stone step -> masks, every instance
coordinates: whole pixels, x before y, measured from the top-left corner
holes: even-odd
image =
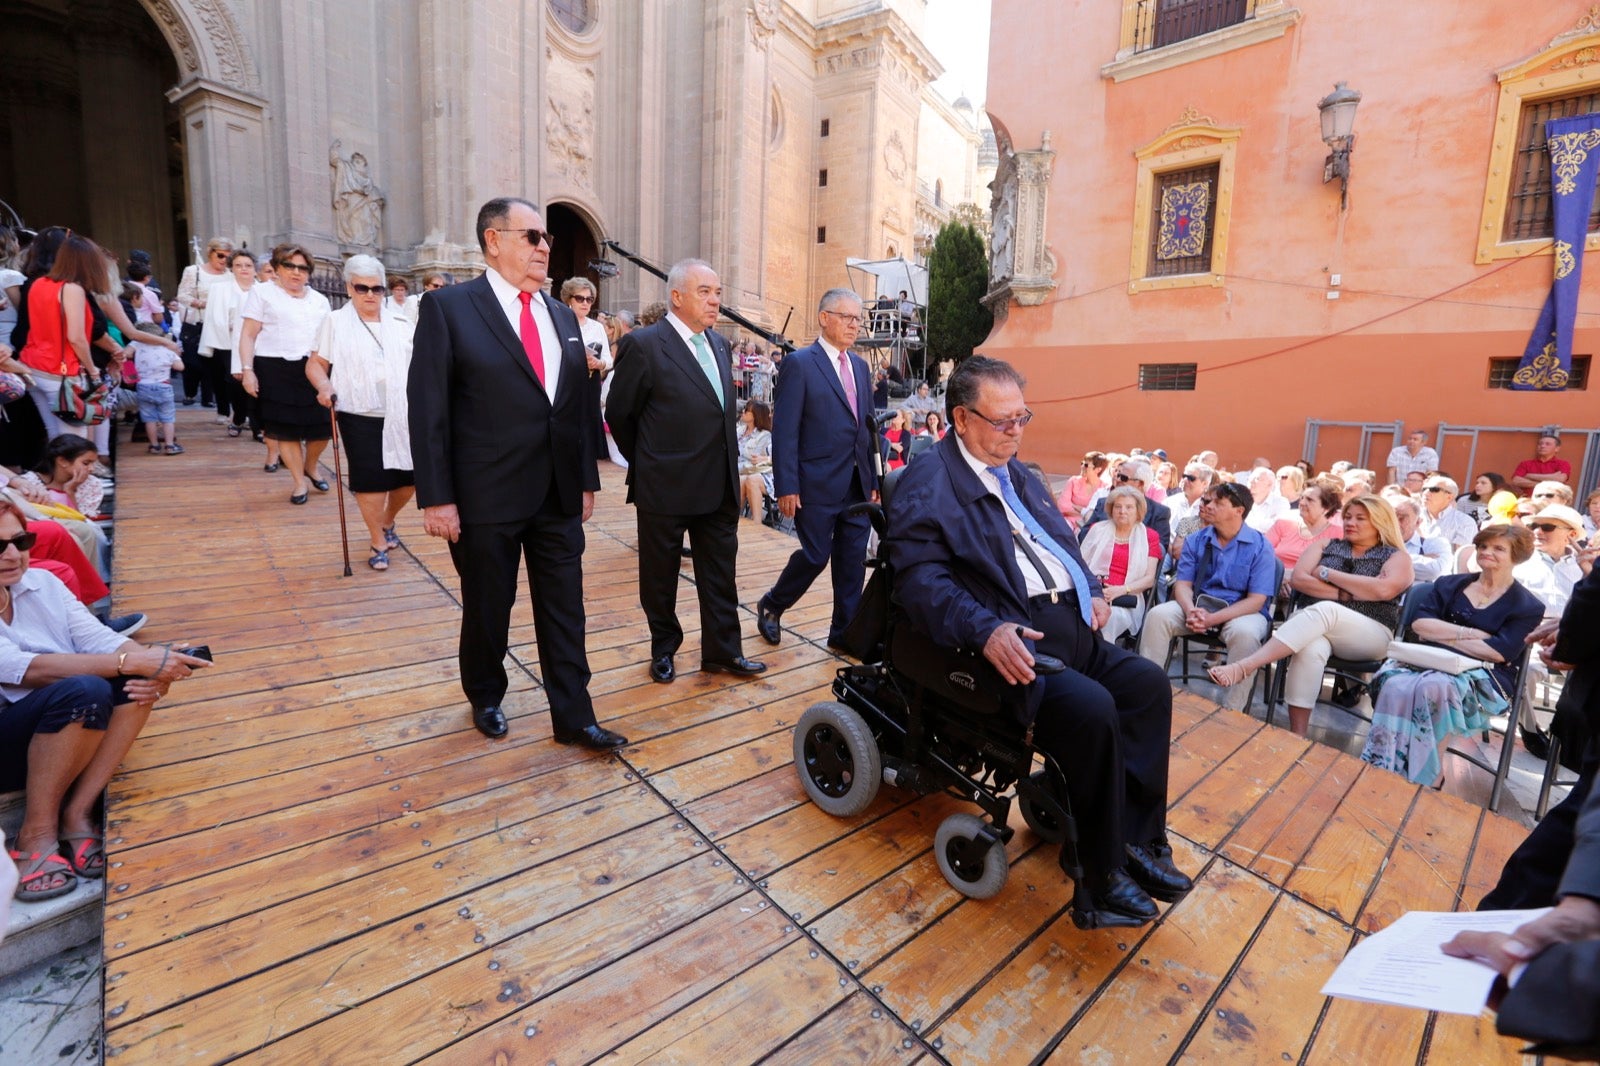
[[[97,939],[101,932],[104,898],[104,881],[81,878],[73,892],[50,900],[29,903],[13,900],[0,953],[0,978],[16,973]],[[23,816],[23,792],[0,793],[0,829],[4,829],[9,848]]]

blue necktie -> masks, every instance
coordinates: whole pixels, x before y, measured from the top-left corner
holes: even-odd
[[[1089,593],[1091,586],[1087,575],[1072,555],[1047,533],[1038,521],[1024,505],[1017,494],[1006,465],[985,468],[997,479],[1004,500],[1032,537],[1049,551],[1063,564],[1078,594],[1079,612],[1086,624],[1092,626],[1092,609]]]
[[[695,355],[714,390],[719,406],[724,406],[725,402],[723,390],[720,380],[720,373],[710,351],[708,343],[703,334],[694,334],[691,338]]]

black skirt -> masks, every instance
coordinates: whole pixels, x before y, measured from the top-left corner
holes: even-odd
[[[381,417],[349,414],[341,412],[338,416],[339,434],[349,466],[347,474],[348,487],[352,493],[382,493],[414,485],[413,471],[386,468],[383,463],[382,440],[385,419]]]
[[[305,360],[290,361],[281,358],[256,356],[253,367],[258,384],[262,427],[265,436],[272,439],[294,441],[322,441],[330,439],[332,434],[329,410],[318,403],[315,388],[305,376]]]

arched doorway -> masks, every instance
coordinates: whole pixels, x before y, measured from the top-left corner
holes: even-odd
[[[175,291],[181,269],[188,261],[188,217],[180,115],[164,94],[180,80],[172,50],[139,0],[75,0],[50,4],[2,0],[0,10],[0,115],[0,196],[33,228],[61,224],[86,233],[123,259],[135,248],[150,252],[158,281],[169,294]]]
[[[562,282],[574,276],[585,276],[600,289],[599,308],[604,308],[606,296],[600,276],[589,267],[590,260],[599,257],[599,236],[581,210],[565,203],[552,203],[546,206],[545,217],[546,225],[553,238],[550,256],[550,276],[553,292],[558,293]]]

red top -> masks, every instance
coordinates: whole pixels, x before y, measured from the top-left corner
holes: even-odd
[[[1513,479],[1520,477],[1536,478],[1540,476],[1558,472],[1570,480],[1571,476],[1571,464],[1566,460],[1559,458],[1553,458],[1549,460],[1529,459],[1518,464],[1513,473]]]
[[[80,373],[80,365],[75,352],[65,336],[65,319],[61,302],[61,293],[67,283],[46,278],[37,278],[31,285],[27,296],[29,321],[28,339],[22,351],[16,355],[19,361],[32,368],[51,375],[74,376]],[[85,339],[90,336],[93,326],[92,316],[86,296],[83,312]]]
[[[1113,549],[1106,584],[1117,586],[1125,585],[1130,551],[1128,543],[1116,543]],[[1162,552],[1158,536],[1153,528],[1144,526],[1148,541],[1148,553],[1150,560],[1150,565],[1159,566],[1162,558]]]

